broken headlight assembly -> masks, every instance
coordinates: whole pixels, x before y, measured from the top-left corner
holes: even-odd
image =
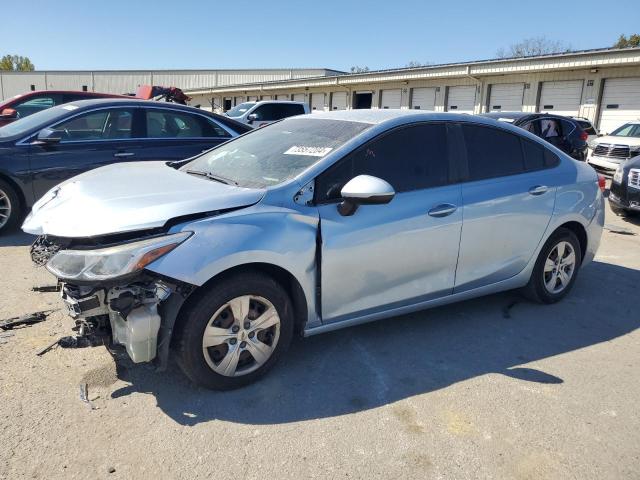
[[[58,251],[48,262],[46,267],[53,275],[64,280],[89,281],[95,281],[108,280],[124,276],[141,270],[154,261],[171,251],[191,236],[192,232],[182,232],[98,249],[89,250],[71,249]]]

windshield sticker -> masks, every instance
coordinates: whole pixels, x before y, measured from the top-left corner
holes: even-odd
[[[62,107],[63,109],[71,111],[76,109],[80,107],[70,104],[69,105],[65,105]]]
[[[329,153],[333,148],[331,147],[321,147],[299,146],[293,146],[283,153],[289,155],[301,155],[318,157],[322,157]]]

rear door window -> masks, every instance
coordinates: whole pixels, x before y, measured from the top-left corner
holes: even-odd
[[[320,203],[339,199],[342,188],[348,181],[359,175],[371,175],[386,180],[398,193],[448,184],[449,174],[449,166],[446,128],[444,124],[423,124],[398,129],[372,140],[348,155],[321,175],[316,182],[316,199]]]
[[[180,138],[198,138],[221,137],[229,137],[230,135],[226,130],[212,120],[199,115],[191,114],[187,112],[177,112],[161,109],[146,109],[145,112],[147,132],[147,138],[165,139]]]
[[[479,180],[523,173],[525,171],[523,153],[518,136],[495,128],[473,125],[462,125],[462,129],[466,146],[469,180]]]

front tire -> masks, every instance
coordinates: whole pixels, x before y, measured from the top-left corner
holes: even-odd
[[[582,259],[580,244],[574,232],[565,228],[560,228],[551,235],[540,251],[529,282],[523,291],[526,297],[539,303],[549,304],[557,302],[566,296],[574,285]]]
[[[19,199],[14,189],[4,181],[0,179],[0,234],[8,231],[15,226],[21,211]]]
[[[218,390],[229,390],[252,383],[269,371],[288,348],[293,335],[294,326],[293,311],[289,297],[283,288],[270,277],[261,273],[243,273],[221,279],[194,299],[182,314],[184,322],[178,346],[178,363],[182,370],[194,383],[207,388]]]

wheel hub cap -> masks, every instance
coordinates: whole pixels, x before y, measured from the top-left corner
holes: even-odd
[[[9,220],[12,210],[12,206],[8,194],[2,190],[0,190],[0,228],[4,227]]]
[[[546,290],[550,293],[555,294],[559,293],[566,289],[572,278],[575,270],[576,262],[575,252],[572,245],[566,241],[561,241],[551,250],[546,260],[543,275],[543,279]]]
[[[273,304],[263,297],[252,295],[246,295],[233,299],[225,304],[213,315],[203,333],[203,352],[205,360],[211,369],[222,375],[231,377],[245,375],[254,371],[264,364],[271,356],[278,343],[280,328],[280,318]]]

